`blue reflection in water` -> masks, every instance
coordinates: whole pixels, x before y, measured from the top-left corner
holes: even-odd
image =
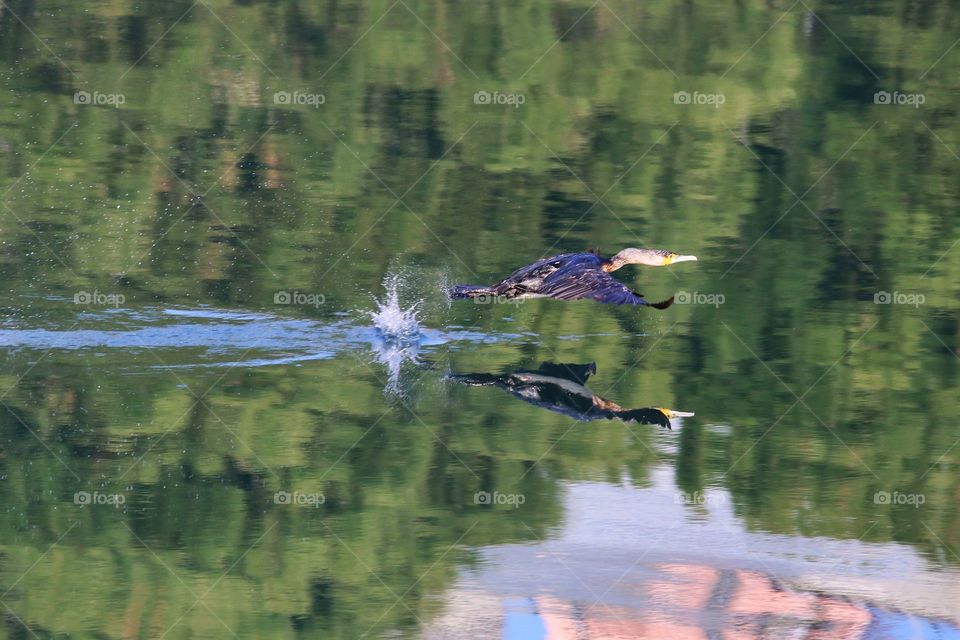
[[[868,607],[872,616],[872,620],[861,640],[884,640],[906,638],[921,640],[960,640],[960,629],[946,622],[927,619],[908,614],[889,611],[873,607]]]
[[[524,599],[507,599],[503,602],[504,612],[503,640],[534,640],[546,638],[546,627],[537,610],[536,604],[532,599],[526,598]]]

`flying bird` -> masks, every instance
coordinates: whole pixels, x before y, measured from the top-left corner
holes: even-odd
[[[609,273],[629,264],[640,264],[650,266],[666,266],[680,262],[697,260],[696,256],[679,254],[666,250],[627,248],[610,258],[605,258],[594,252],[563,254],[543,259],[520,269],[493,286],[473,285],[455,285],[448,293],[454,299],[500,298],[519,299],[538,297],[547,297],[564,300],[591,299],[598,302],[610,304],[645,305],[660,309],[668,308],[673,302],[673,298],[660,302],[650,302],[614,278]]]

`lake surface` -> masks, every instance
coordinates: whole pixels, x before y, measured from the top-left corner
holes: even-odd
[[[960,129],[957,125],[960,26],[951,3],[782,3],[331,1],[7,2],[0,7],[0,638],[960,638]],[[677,297],[666,311],[536,299],[519,304],[449,303],[443,291],[453,283],[490,283],[543,256],[598,247],[606,256],[629,246],[664,248],[700,257],[668,268],[626,267],[616,277],[655,300]],[[654,407],[695,414],[662,425],[618,419],[618,413]],[[613,413],[585,415],[563,398],[585,398]]]

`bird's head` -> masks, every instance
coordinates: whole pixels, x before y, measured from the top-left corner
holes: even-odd
[[[607,270],[612,271],[628,264],[640,264],[648,266],[667,266],[678,262],[689,261],[696,261],[698,257],[691,255],[683,255],[671,251],[655,249],[626,248],[612,257]]]
[[[694,412],[689,412],[673,410],[666,408],[657,407],[656,409],[665,415],[669,419],[683,418],[696,416]]]
[[[688,412],[673,410],[666,408],[661,408],[659,407],[654,410],[662,415],[668,429],[672,429],[674,424],[670,421],[694,416],[695,412]]]

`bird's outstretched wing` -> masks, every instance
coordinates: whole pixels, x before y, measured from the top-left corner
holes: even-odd
[[[543,280],[560,269],[567,268],[572,264],[578,262],[578,258],[599,265],[599,258],[588,254],[561,254],[539,260],[529,265],[518,269],[498,283],[495,287],[499,292],[504,293],[516,287],[523,289],[535,289],[539,287]]]
[[[624,305],[646,305],[661,309],[669,307],[674,302],[673,298],[660,302],[651,302],[634,292],[603,270],[594,268],[581,268],[569,270],[562,269],[547,277],[538,291],[539,294],[562,300],[591,299],[602,303]]]

